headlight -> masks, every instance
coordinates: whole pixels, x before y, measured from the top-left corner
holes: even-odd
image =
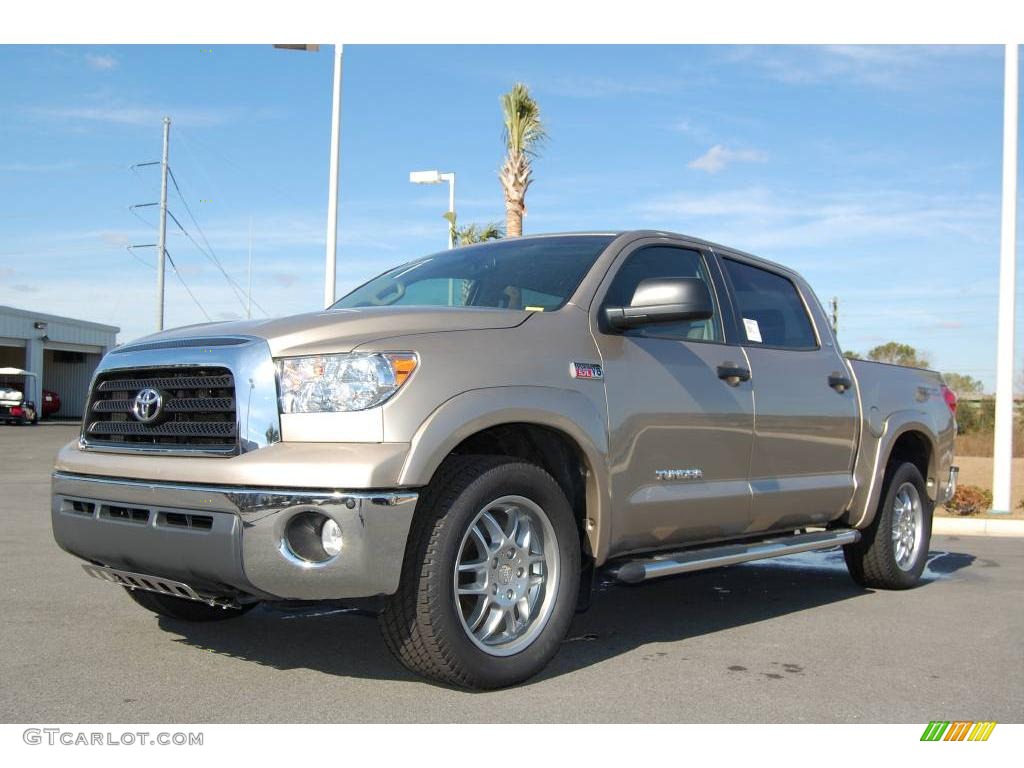
[[[282,414],[325,412],[358,411],[378,406],[392,396],[410,376],[418,362],[413,353],[350,353],[286,358],[277,359],[280,387],[280,409]]]

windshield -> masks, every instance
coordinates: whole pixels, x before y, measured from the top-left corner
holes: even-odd
[[[568,235],[538,238],[511,239],[470,246],[436,254],[399,266],[356,289],[331,306],[336,309],[378,306],[456,306],[548,311],[560,308],[569,298],[602,250],[615,238],[611,235]]]

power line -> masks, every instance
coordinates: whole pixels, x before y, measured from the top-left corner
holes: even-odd
[[[178,197],[182,202],[189,217],[206,247],[205,249],[198,243],[173,214],[169,212],[173,221],[191,242],[214,263],[232,289],[244,310],[247,306],[246,301],[247,297],[265,315],[269,317],[269,313],[257,302],[231,277],[215,254],[209,241],[197,220],[180,188],[172,169],[168,168],[169,174]]]
[[[188,286],[184,279],[177,268],[175,263],[169,251],[165,251],[167,258],[175,274],[185,290],[208,321],[212,322],[212,318],[208,313]]]
[[[155,229],[157,225],[145,219],[137,213],[135,209],[144,207],[159,206],[158,202],[153,203],[137,204],[129,206],[128,211],[137,219],[148,227]]]
[[[137,248],[144,248],[155,247],[158,245],[154,243],[155,244],[131,245],[126,246],[127,252],[138,262],[151,269],[156,269],[155,265],[147,262],[140,258],[133,250]]]
[[[185,290],[208,321],[212,322],[212,318],[186,283],[178,270],[174,261],[169,251],[165,249],[165,253],[174,273],[178,278]],[[155,248],[159,245],[155,243],[151,244],[131,245],[125,247],[131,256],[141,264],[151,269],[155,269],[156,266],[145,261],[135,254],[134,249],[141,248]]]
[[[244,309],[246,306],[246,297],[244,293],[241,289],[224,269],[215,256],[205,250],[192,236],[183,226],[174,214],[168,209],[168,214],[180,230],[192,243],[202,253],[215,264],[227,281],[235,296]]]
[[[290,190],[278,183],[272,178],[255,178],[252,173],[252,168],[234,159],[225,152],[193,135],[178,128],[178,135],[182,140],[182,144],[207,179],[212,185],[212,179],[205,169],[197,154],[189,144],[193,142],[228,165],[232,166],[239,171],[252,182],[256,182],[263,188],[275,191],[285,199],[293,197],[300,188],[293,185]]]
[[[202,253],[209,259],[210,259],[223,275],[239,300],[244,305],[244,297],[239,295],[239,289],[234,283],[233,279],[228,275],[215,255],[208,251],[194,239],[172,212],[168,209],[168,214],[179,229],[196,247]]]

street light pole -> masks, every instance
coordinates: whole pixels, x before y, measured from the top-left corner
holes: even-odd
[[[338,203],[341,105],[342,91],[343,46],[340,42],[334,45],[334,61],[332,117],[330,161],[330,174],[328,200],[328,215],[326,240],[324,301],[326,308],[335,302],[336,288],[337,239]]]
[[[992,512],[1007,513],[1011,511],[1011,477],[1014,409],[1013,386],[1015,303],[1016,215],[1018,118],[1018,46],[1014,44],[1005,47],[1002,203],[996,389]]]
[[[439,175],[441,179],[448,182],[449,188],[449,212],[451,215],[451,225],[449,228],[449,238],[448,249],[454,248],[455,242],[455,172],[443,173]]]
[[[331,137],[326,242],[325,265],[324,304],[327,308],[335,302],[336,293],[337,231],[340,163],[340,124],[341,112],[343,57],[343,44],[337,42],[334,46],[334,58]],[[274,48],[314,52],[319,51],[320,46],[316,44],[274,44]]]
[[[456,176],[455,172],[442,173],[436,170],[416,171],[409,173],[409,182],[416,184],[438,184],[446,181],[449,186],[449,206],[448,211],[449,215],[448,244],[449,249],[454,248],[455,242],[455,186]]]

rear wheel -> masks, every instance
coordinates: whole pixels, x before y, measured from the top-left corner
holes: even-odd
[[[907,461],[888,470],[882,498],[874,519],[857,543],[844,547],[844,555],[850,573],[856,582],[864,586],[883,589],[904,589],[912,587],[918,583],[927,560],[932,525],[933,505],[927,494],[924,480],[918,468]]]
[[[222,608],[195,601],[138,589],[126,589],[127,593],[140,606],[161,616],[189,622],[203,622],[220,621],[239,617],[255,607],[259,603],[249,603],[236,608]]]
[[[473,688],[496,688],[518,683],[538,673],[557,652],[574,614],[580,574],[580,545],[571,506],[556,481],[540,467],[508,457],[457,457],[446,463],[422,497],[407,547],[399,591],[390,597],[380,618],[381,631],[390,650],[409,670],[445,683]]]

